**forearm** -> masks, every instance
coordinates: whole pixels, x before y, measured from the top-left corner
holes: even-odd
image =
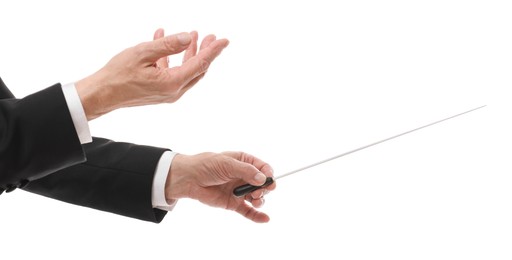
[[[30,183],[24,189],[31,192],[66,202],[134,218],[159,223],[167,213],[152,206],[152,193],[154,174],[159,161],[166,149],[111,141],[95,137],[93,142],[83,146],[87,156],[87,162],[67,168]]]
[[[10,190],[23,184],[69,166],[85,161],[85,156],[78,138],[63,95],[60,84],[50,87],[19,100],[13,98],[5,99],[0,99],[0,189]]]

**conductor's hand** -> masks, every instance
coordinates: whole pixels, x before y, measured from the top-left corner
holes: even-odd
[[[189,198],[197,200],[210,206],[233,210],[255,222],[262,223],[270,221],[268,215],[255,209],[264,205],[264,200],[263,196],[276,187],[274,183],[264,188],[255,191],[243,197],[237,197],[233,195],[233,189],[238,186],[247,183],[258,186],[264,184],[266,177],[273,177],[273,171],[270,165],[251,155],[241,152],[225,152],[220,154],[214,153],[203,153],[192,156],[177,154],[173,160],[166,184],[165,194],[169,203],[177,199],[184,198]]]
[[[124,107],[148,105],[162,103],[171,103],[176,101],[202,78],[207,71],[210,65],[229,43],[227,39],[218,39],[213,35],[209,35],[204,38],[198,51],[197,41],[198,37],[197,32],[184,32],[164,37],[164,29],[159,29],[155,32],[153,41],[141,43],[133,47],[126,49],[115,56],[101,69],[90,76],[79,81],[75,84],[88,120],[91,120],[116,109]],[[181,65],[169,68],[168,56],[178,54],[185,51]]]

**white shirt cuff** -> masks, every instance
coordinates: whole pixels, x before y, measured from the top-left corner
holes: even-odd
[[[62,90],[74,125],[81,144],[89,143],[92,142],[92,136],[91,136],[87,118],[82,105],[80,98],[73,82],[62,86]]]
[[[176,153],[169,151],[165,151],[162,155],[157,165],[154,176],[152,190],[152,204],[154,208],[156,208],[167,211],[171,211],[177,203],[177,200],[174,200],[170,205],[167,201],[165,197],[165,186],[171,165],[173,159]]]

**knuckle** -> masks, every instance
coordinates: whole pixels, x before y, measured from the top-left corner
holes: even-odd
[[[168,38],[164,38],[163,42],[164,48],[170,52],[176,52],[177,50],[174,39],[176,38],[166,37]]]
[[[200,63],[200,68],[202,72],[206,72],[208,69],[211,63],[209,60],[203,58],[199,61]]]
[[[228,174],[233,172],[235,170],[235,166],[232,160],[229,158],[220,154],[209,154],[207,155],[210,159],[212,171],[212,172],[220,174],[219,178],[220,177],[223,177]]]

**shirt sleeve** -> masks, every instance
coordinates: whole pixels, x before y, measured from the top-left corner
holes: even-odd
[[[92,142],[92,136],[91,136],[87,118],[77,91],[76,90],[74,83],[70,83],[62,86],[62,90],[70,113],[71,117],[81,144],[89,143]]]
[[[153,181],[152,194],[152,204],[154,208],[156,208],[167,211],[171,211],[177,203],[177,199],[169,203],[165,197],[165,186],[171,165],[173,160],[176,153],[169,151],[165,151],[162,155],[156,168],[154,177]]]

